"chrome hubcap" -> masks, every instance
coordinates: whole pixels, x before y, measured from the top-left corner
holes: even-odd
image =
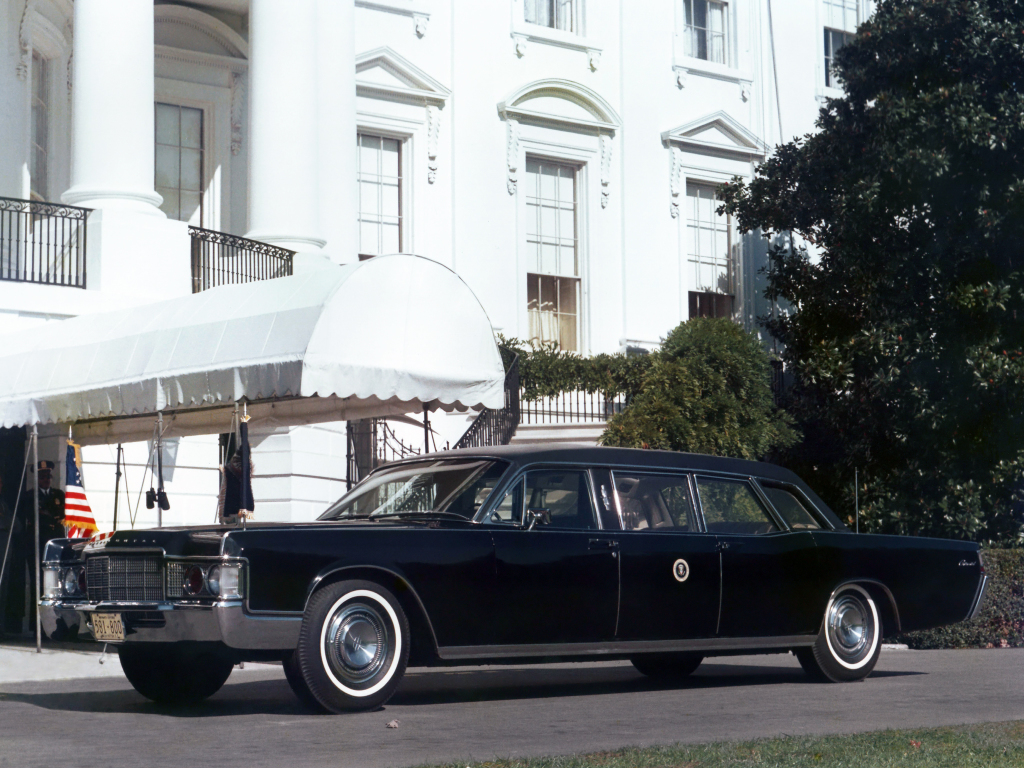
[[[371,606],[360,602],[340,607],[328,620],[328,630],[324,639],[326,654],[334,673],[346,682],[358,684],[372,679],[385,666],[389,649],[389,636],[385,619]]]
[[[847,660],[856,660],[863,655],[872,644],[874,631],[867,606],[856,596],[848,594],[836,599],[830,610],[828,620],[828,630],[832,646],[836,652]]]

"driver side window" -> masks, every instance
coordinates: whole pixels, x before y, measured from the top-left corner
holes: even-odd
[[[536,527],[546,527],[566,529],[598,529],[587,472],[583,470],[545,470],[529,471],[510,488],[491,514],[491,522],[519,524],[524,520],[523,510],[537,517]]]

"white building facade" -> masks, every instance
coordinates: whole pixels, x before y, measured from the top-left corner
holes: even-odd
[[[497,331],[509,337],[546,342],[583,354],[654,348],[673,326],[695,315],[733,316],[751,328],[767,308],[757,285],[766,247],[717,213],[717,187],[734,177],[747,178],[775,144],[812,131],[823,98],[840,94],[828,61],[871,11],[869,0],[352,0],[199,0],[185,4],[139,0],[5,0],[0,18],[0,190],[2,238],[39,241],[39,268],[30,249],[7,249],[0,264],[0,332],[60,333],[51,320],[189,293],[196,288],[193,226],[293,250],[296,272],[328,260],[341,264],[393,252],[422,254],[455,270],[479,297]],[[278,431],[256,438],[258,519],[309,519],[343,490],[345,443],[343,424]],[[215,437],[184,440],[168,456],[174,522],[212,522],[219,456]],[[114,447],[87,449],[86,482],[101,520],[112,516]],[[134,507],[149,448],[128,445],[129,514]],[[33,215],[20,200],[84,207],[85,234],[47,208]],[[51,437],[44,450],[60,461],[62,438]],[[153,512],[141,509],[135,524],[152,524]],[[379,312],[403,297],[384,295]]]

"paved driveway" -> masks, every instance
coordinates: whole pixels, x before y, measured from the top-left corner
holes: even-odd
[[[670,687],[653,684],[624,663],[414,670],[395,697],[382,711],[346,716],[305,715],[291,694],[279,668],[264,666],[237,671],[224,689],[203,706],[185,710],[164,709],[147,702],[120,679],[93,679],[0,685],[0,766],[109,766],[182,765],[186,759],[221,768],[264,766],[355,768],[601,750],[627,746],[748,738],[789,734],[813,734],[1024,719],[1024,650],[884,652],[875,673],[864,683],[831,685],[808,682],[792,655],[711,659],[686,683]],[[397,730],[384,727],[393,718],[401,721]]]

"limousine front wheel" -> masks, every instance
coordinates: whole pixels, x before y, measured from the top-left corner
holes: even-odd
[[[398,685],[408,663],[410,635],[408,621],[397,599],[382,585],[366,581],[345,581],[326,586],[311,596],[306,609],[297,650],[298,666],[310,692],[323,707],[335,713],[375,709],[382,705],[391,697]]]
[[[868,676],[876,664],[881,649],[879,615],[875,602],[867,591],[856,585],[847,585],[836,591],[829,600],[819,634],[813,646],[799,649],[795,653],[803,668],[813,677],[834,682],[848,682],[861,680]]]
[[[136,691],[155,702],[165,704],[184,704],[195,703],[211,696],[221,688],[232,672],[234,665],[232,660],[214,652],[192,647],[188,644],[162,645],[148,643],[121,646],[118,651],[123,672]]]

